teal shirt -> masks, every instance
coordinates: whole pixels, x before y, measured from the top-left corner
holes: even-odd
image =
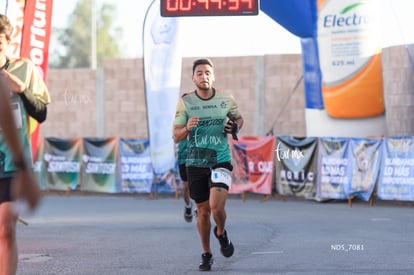
[[[240,115],[237,104],[233,96],[219,92],[215,90],[214,95],[207,100],[200,98],[194,91],[182,97],[178,102],[175,120],[175,125],[186,125],[189,118],[195,116],[199,117],[199,123],[189,134],[188,138],[187,157],[186,165],[196,167],[211,167],[219,163],[231,161],[231,155],[227,135],[222,133],[228,118],[237,119]]]
[[[187,154],[187,139],[184,139],[180,141],[179,140],[177,148],[178,153],[178,163],[179,165],[186,164]]]
[[[31,152],[30,143],[28,133],[28,127],[27,114],[22,101],[19,95],[15,93],[11,93],[10,102],[11,100],[11,106],[16,123],[18,134],[26,152]],[[13,163],[13,158],[9,148],[4,139],[3,134],[0,129],[0,178],[10,177],[12,172],[15,170]],[[27,153],[26,156],[31,158],[31,153]]]
[[[25,87],[24,94],[29,94],[38,100],[46,104],[50,103],[50,97],[46,86],[34,63],[26,58],[21,58],[7,57],[10,62],[7,71],[20,79],[23,83]],[[21,143],[24,147],[25,155],[29,163],[32,163],[32,157],[30,141],[30,136],[29,117],[20,96],[15,93],[10,93],[10,97],[11,105]],[[15,169],[13,161],[12,155],[4,139],[3,134],[0,128],[0,178],[10,177]]]

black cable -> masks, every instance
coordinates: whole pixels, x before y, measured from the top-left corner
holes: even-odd
[[[278,120],[280,116],[284,111],[296,90],[303,79],[303,74],[302,74],[299,79],[298,79],[289,96],[286,101],[282,106],[282,109],[281,109],[276,117],[275,121],[273,123],[271,128],[266,134],[266,136],[269,136],[274,135],[274,131],[273,133],[274,127],[278,121]]]

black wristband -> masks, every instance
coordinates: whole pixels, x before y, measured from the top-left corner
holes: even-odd
[[[8,68],[10,63],[9,59],[6,59],[6,61],[4,65],[0,68],[0,71],[4,69],[7,70],[7,68]]]
[[[237,134],[239,129],[238,125],[234,120],[233,122],[232,129],[231,133],[233,134]]]
[[[14,161],[14,165],[17,170],[26,170],[28,169],[28,165],[26,160],[23,158],[19,159]]]
[[[231,130],[232,137],[234,140],[238,140],[237,134],[239,129],[238,124],[233,120],[232,120],[233,122]]]

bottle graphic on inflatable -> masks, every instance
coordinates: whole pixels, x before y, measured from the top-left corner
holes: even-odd
[[[322,94],[325,109],[328,115],[334,118],[350,119],[365,118],[382,115],[385,110],[383,92],[380,29],[380,7],[378,1],[365,1],[345,0],[341,1],[329,0],[318,0],[318,46],[322,79]]]

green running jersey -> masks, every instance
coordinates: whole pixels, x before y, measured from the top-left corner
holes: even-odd
[[[214,90],[213,96],[208,99],[202,99],[194,91],[182,97],[178,103],[175,121],[175,125],[186,125],[189,118],[195,116],[199,117],[198,125],[189,133],[187,151],[187,158],[186,165],[196,167],[211,167],[219,163],[231,161],[231,157],[227,134],[222,134],[228,118],[233,119],[238,119],[240,115],[237,104],[233,96]]]
[[[46,86],[41,76],[38,72],[34,64],[29,60],[25,58],[9,58],[10,63],[7,69],[8,72],[18,77],[24,84],[26,88],[24,92],[26,93],[30,93],[39,100],[46,104],[50,103],[50,97]],[[10,96],[11,105],[21,143],[24,147],[27,159],[32,163],[32,157],[30,139],[30,134],[29,117],[27,113],[22,100],[19,94],[12,92],[11,91]],[[15,168],[13,164],[13,157],[4,139],[3,134],[0,127],[0,178],[10,177]]]

